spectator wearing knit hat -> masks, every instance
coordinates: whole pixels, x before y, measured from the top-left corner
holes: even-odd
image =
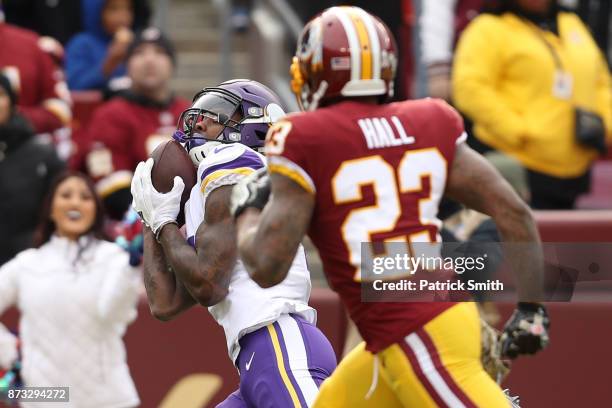
[[[136,34],[134,41],[127,49],[127,71],[130,84],[128,88],[101,106],[95,113],[86,132],[89,145],[80,147],[84,156],[87,170],[96,181],[97,188],[104,201],[111,216],[120,219],[131,203],[130,187],[132,172],[139,161],[145,160],[158,144],[170,138],[173,132],[180,113],[189,105],[188,101],[175,96],[170,86],[175,64],[175,52],[171,41],[156,28],[148,28]]]

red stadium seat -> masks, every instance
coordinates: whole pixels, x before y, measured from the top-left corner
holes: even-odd
[[[592,170],[592,183],[591,192],[580,197],[577,202],[577,208],[582,209],[612,209],[612,160],[604,160],[596,162]]]
[[[606,156],[605,155],[604,160],[607,160],[612,161],[612,145],[610,145],[609,144],[608,149]]]
[[[543,242],[612,242],[612,210],[610,211],[535,211],[534,214]]]
[[[608,341],[612,336],[612,303],[551,303],[547,305],[551,321],[551,342],[546,350],[534,357],[530,356],[521,357],[514,363],[509,376],[504,382],[503,387],[508,387],[513,395],[520,395],[521,407],[548,407],[563,408],[586,407],[610,407],[612,401],[609,382],[609,363],[612,359],[612,349]],[[500,305],[503,321],[509,317],[514,307],[513,304]]]

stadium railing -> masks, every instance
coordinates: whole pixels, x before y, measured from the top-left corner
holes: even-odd
[[[257,0],[254,5],[252,12],[252,27],[249,33],[251,48],[249,46],[252,78],[270,86],[275,90],[289,111],[297,111],[298,107],[294,96],[289,87],[289,62],[298,37],[303,26],[302,22],[289,4],[284,0]]]

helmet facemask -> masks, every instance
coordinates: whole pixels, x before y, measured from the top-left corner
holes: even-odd
[[[302,32],[298,40],[296,54],[293,58],[290,68],[292,90],[296,96],[299,108],[303,111],[314,110],[318,107],[319,101],[325,93],[329,84],[324,80],[319,80],[318,73],[323,69],[323,43],[322,45],[323,34],[322,19],[318,17],[308,23]]]
[[[241,143],[256,150],[263,150],[264,140],[269,126],[285,115],[284,110],[276,103],[272,102],[262,107],[226,89],[220,87],[205,88],[194,97],[194,101],[191,107],[182,113],[177,126],[177,130],[173,136],[175,140],[183,143],[196,167],[203,160],[211,149],[220,144]],[[223,126],[222,130],[216,135],[211,137],[198,133],[196,125],[207,118]]]

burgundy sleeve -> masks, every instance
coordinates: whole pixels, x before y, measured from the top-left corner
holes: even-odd
[[[63,73],[60,68],[55,65],[51,56],[39,48],[37,50],[36,65],[38,72],[37,82],[39,89],[39,104],[32,106],[20,106],[19,109],[31,123],[37,133],[48,133],[70,124],[71,116],[71,103],[69,91],[64,80]]]
[[[457,145],[465,140],[466,136],[463,118],[461,116],[457,111],[457,110],[443,100],[435,99],[431,101],[438,107],[438,112],[440,119],[439,123],[442,128],[443,137],[448,138]]]
[[[96,182],[98,193],[104,198],[122,189],[129,188],[133,169],[133,161],[131,153],[131,144],[132,136],[129,126],[121,119],[121,115],[116,111],[115,106],[103,105],[95,113],[86,130],[87,134],[85,138],[89,149],[85,159],[87,171]]]
[[[278,173],[290,178],[308,191],[314,193],[316,190],[309,158],[310,157],[305,150],[309,147],[305,143],[307,139],[299,136],[299,131],[295,123],[289,120],[284,120],[271,127],[266,139],[266,155],[268,159],[268,165],[269,171]]]

